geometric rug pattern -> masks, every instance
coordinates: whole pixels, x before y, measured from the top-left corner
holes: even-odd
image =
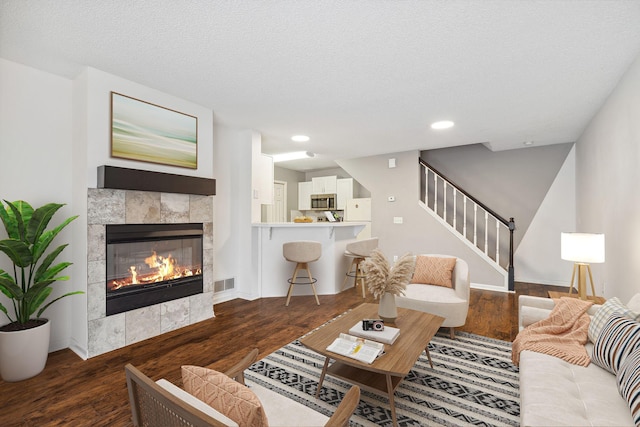
[[[511,363],[511,342],[502,341],[458,331],[454,340],[449,339],[448,334],[436,335],[428,345],[434,366],[432,370],[424,351],[414,366],[394,392],[398,426],[519,426],[519,369]],[[324,363],[324,357],[304,347],[296,340],[255,363],[245,373],[245,378],[301,403],[327,416],[331,415],[351,385],[328,374],[325,378],[319,399],[315,398],[319,377]],[[387,395],[362,389],[360,401],[351,419],[351,426],[392,426],[391,417]]]

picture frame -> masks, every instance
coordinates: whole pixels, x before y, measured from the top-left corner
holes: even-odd
[[[197,125],[197,117],[131,97],[115,92],[111,92],[111,157],[154,163],[193,169],[197,169],[197,144],[198,140]]]

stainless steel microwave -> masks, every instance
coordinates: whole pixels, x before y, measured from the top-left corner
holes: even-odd
[[[324,211],[329,210],[336,210],[336,194],[311,194],[311,210],[322,210]]]

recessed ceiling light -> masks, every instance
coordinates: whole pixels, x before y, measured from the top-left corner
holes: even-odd
[[[444,121],[440,121],[432,123],[431,126],[432,129],[438,129],[436,130],[442,129],[446,129],[450,128],[454,126],[454,121],[445,120]]]
[[[297,152],[291,152],[272,155],[273,161],[276,162],[280,162],[308,158],[312,158],[316,155],[314,153],[307,151],[299,151]]]
[[[296,142],[306,142],[310,140],[309,136],[303,135],[295,135],[291,137],[292,140]]]
[[[534,141],[530,140],[526,140],[528,141],[524,141],[523,144],[525,146],[530,146],[534,145]]]

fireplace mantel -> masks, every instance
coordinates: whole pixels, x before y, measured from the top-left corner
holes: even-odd
[[[103,165],[98,167],[98,175],[97,188],[148,191],[171,193],[190,194],[209,196],[216,194],[216,180],[214,179],[189,176],[126,168]]]

